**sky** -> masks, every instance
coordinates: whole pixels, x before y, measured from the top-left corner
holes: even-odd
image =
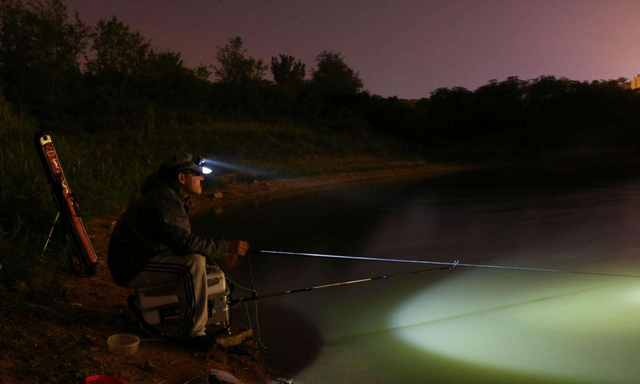
[[[235,36],[242,37],[248,55],[269,64],[272,57],[282,54],[292,55],[306,64],[309,75],[318,54],[325,50],[341,53],[350,67],[359,74],[369,92],[386,97],[396,96],[405,99],[428,97],[435,88],[460,86],[473,90],[492,79],[505,80],[509,75],[529,80],[545,74],[579,80],[630,78],[640,74],[640,1],[630,0],[371,0],[63,0],[71,13],[76,9],[85,23],[92,25],[113,15],[150,40],[155,48],[180,52],[187,67],[216,64],[216,50]]]

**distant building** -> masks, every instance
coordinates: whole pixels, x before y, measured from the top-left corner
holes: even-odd
[[[637,76],[632,79],[631,84],[631,89],[635,89],[640,88],[640,74],[637,75]]]

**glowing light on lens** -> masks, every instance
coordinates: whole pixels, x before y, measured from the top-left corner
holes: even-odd
[[[206,175],[212,173],[212,169],[206,167],[202,167],[202,173]]]

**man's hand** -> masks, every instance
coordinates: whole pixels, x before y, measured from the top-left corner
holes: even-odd
[[[248,242],[244,241],[236,240],[231,241],[226,241],[226,262],[229,267],[233,268],[237,265],[239,258],[245,256],[249,248]]]
[[[244,241],[236,240],[232,240],[234,241],[226,241],[226,252],[228,253],[235,254],[239,256],[244,256],[248,250],[249,246],[248,242]]]

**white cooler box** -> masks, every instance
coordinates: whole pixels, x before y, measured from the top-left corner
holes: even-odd
[[[182,322],[179,318],[179,306],[175,285],[167,286],[137,289],[135,291],[135,300],[140,313],[145,321],[151,326],[161,333],[178,332],[182,327]],[[227,301],[229,291],[224,274],[219,268],[207,266],[208,304],[208,315],[207,328],[209,332],[219,330],[228,331],[229,323],[229,311]]]

